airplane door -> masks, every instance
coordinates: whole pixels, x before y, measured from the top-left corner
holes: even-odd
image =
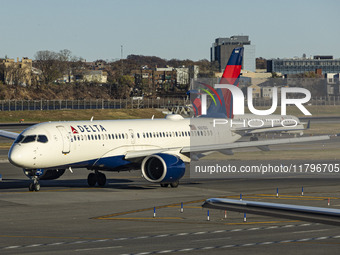
[[[70,136],[67,132],[64,126],[57,126],[57,128],[60,133],[62,137],[63,142],[63,146],[62,153],[65,154],[69,153],[70,151],[71,144],[70,140]]]
[[[129,129],[129,132],[131,140],[131,144],[135,144],[135,135],[133,130],[131,129]]]

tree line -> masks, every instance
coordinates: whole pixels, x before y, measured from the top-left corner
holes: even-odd
[[[0,79],[2,83],[8,85],[5,79],[6,74],[12,73],[10,85],[17,86],[15,89],[17,96],[29,98],[34,98],[34,94],[41,94],[37,92],[41,90],[45,98],[47,97],[52,98],[59,95],[58,89],[65,89],[65,81],[59,81],[63,77],[69,77],[66,87],[73,91],[79,90],[79,93],[74,92],[69,97],[75,99],[75,95],[79,94],[79,99],[86,98],[85,90],[89,91],[96,86],[100,86],[105,94],[100,96],[107,98],[106,94],[111,98],[127,98],[133,94],[135,83],[134,77],[131,75],[131,71],[146,68],[152,69],[158,67],[170,66],[175,68],[184,66],[199,65],[200,77],[214,77],[214,72],[218,71],[218,67],[217,63],[211,63],[206,59],[198,61],[173,59],[169,60],[164,59],[154,56],[132,55],[127,56],[127,58],[113,61],[96,60],[95,63],[101,63],[101,66],[96,67],[88,63],[81,57],[74,56],[70,50],[65,49],[58,52],[47,50],[42,50],[35,53],[32,66],[35,71],[31,73],[30,77],[31,81],[22,83],[26,71],[16,65],[8,66],[5,71],[5,65],[0,65]],[[107,73],[107,84],[102,84],[95,82],[88,82],[80,80],[73,81],[70,77],[80,73],[85,70],[94,69],[99,69]],[[0,86],[0,99],[16,97],[10,94],[12,90],[5,86]],[[26,86],[18,86],[23,84]],[[17,92],[21,89],[21,93]],[[96,94],[98,97],[97,89]]]

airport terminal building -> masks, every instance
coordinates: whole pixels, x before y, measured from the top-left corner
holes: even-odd
[[[289,74],[296,74],[308,72],[314,72],[317,70],[321,70],[322,74],[331,73],[340,73],[340,59],[333,59],[333,56],[315,56],[309,59],[305,58],[297,59],[275,59],[267,60],[267,72],[274,73],[272,72],[280,73],[284,75]]]

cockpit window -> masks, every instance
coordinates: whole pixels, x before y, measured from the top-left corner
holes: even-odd
[[[23,135],[19,135],[14,142],[14,143],[18,143],[22,142],[22,141],[25,137]]]
[[[36,135],[29,135],[25,137],[24,138],[21,142],[22,143],[30,143],[35,141],[36,139]]]
[[[47,143],[48,141],[48,140],[47,136],[43,135],[38,135],[37,141],[43,143]]]

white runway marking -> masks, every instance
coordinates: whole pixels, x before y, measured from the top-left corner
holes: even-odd
[[[76,252],[89,251],[94,250],[98,250],[111,249],[120,248],[123,246],[112,246],[110,247],[105,247],[93,248],[83,249],[79,249],[75,250]]]
[[[98,243],[110,241],[111,242],[120,242],[128,240],[132,240],[158,238],[175,237],[195,235],[214,235],[222,233],[242,232],[251,231],[261,231],[265,230],[278,229],[292,227],[306,227],[311,225],[315,226],[320,224],[298,224],[294,225],[290,224],[290,225],[273,226],[265,227],[256,227],[240,229],[226,229],[211,231],[206,231],[187,233],[186,232],[182,233],[163,234],[146,236],[128,237],[124,237],[109,239],[87,240],[83,240],[68,242],[61,242],[40,244],[18,245],[9,246],[0,248],[0,249],[9,249],[32,248],[36,248],[48,246],[67,245],[73,245],[94,243]],[[311,232],[326,231],[330,229],[322,229],[320,230],[315,230],[297,231],[291,233],[306,233]],[[218,237],[220,238],[202,239],[200,241],[216,240],[223,239],[230,239],[230,237]],[[318,237],[318,240],[323,240],[323,238],[329,238],[327,237]],[[332,238],[340,238],[340,236],[335,236]],[[207,247],[206,249],[212,249]],[[288,240],[290,242],[294,242],[289,240]]]
[[[297,234],[301,233],[305,233],[318,232],[330,230],[331,229],[321,229],[319,230],[313,230],[299,231],[293,232],[291,233]]]
[[[215,238],[203,239],[193,240],[190,242],[198,242],[207,241],[220,240],[224,240],[231,239],[231,237],[223,237],[221,238]]]

